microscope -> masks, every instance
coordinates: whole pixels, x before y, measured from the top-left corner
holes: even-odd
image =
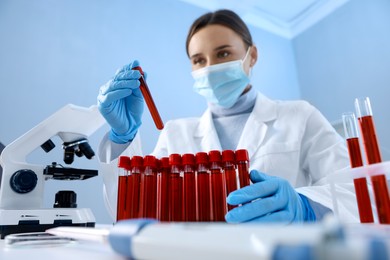
[[[0,156],[0,163],[3,170],[0,189],[0,234],[2,240],[6,235],[14,233],[40,232],[52,227],[61,226],[74,226],[93,227],[96,219],[89,208],[77,208],[76,195],[73,191],[59,191],[55,196],[54,208],[43,208],[43,198],[45,181],[50,179],[59,180],[84,180],[98,175],[98,170],[75,168],[64,166],[60,163],[54,162],[49,165],[39,165],[28,163],[27,158],[34,150],[42,148],[48,154],[55,146],[52,137],[59,137],[63,142],[62,147],[64,151],[63,162],[68,165],[72,164],[75,156],[92,159],[95,154],[88,142],[87,138],[104,125],[105,121],[99,112],[97,106],[92,106],[88,108],[68,104],[23,135],[5,147]]]

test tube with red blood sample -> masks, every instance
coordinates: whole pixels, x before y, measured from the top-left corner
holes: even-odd
[[[228,196],[231,192],[236,190],[238,189],[238,185],[237,180],[238,178],[235,165],[235,158],[234,151],[232,150],[225,150],[223,151],[222,152],[222,165],[225,178],[226,186],[226,196]],[[238,206],[228,205],[228,210],[230,210]]]
[[[183,205],[183,180],[181,166],[182,168],[182,159],[180,154],[172,154],[169,156],[170,172],[170,180],[169,189],[170,193],[169,194],[170,198],[169,199],[170,221],[183,221],[183,212],[184,214]]]
[[[217,150],[213,150],[209,152],[209,160],[211,180],[211,189],[213,220],[216,221],[225,221],[225,214],[227,213],[226,196],[226,187],[225,180],[221,166],[222,162],[221,152]]]
[[[189,222],[193,222],[197,220],[196,188],[196,183],[195,162],[195,158],[194,154],[188,153],[182,155],[182,160],[184,180],[184,187],[183,191],[184,199],[184,221]]]

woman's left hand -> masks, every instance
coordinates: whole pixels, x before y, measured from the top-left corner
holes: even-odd
[[[231,205],[237,205],[242,204],[242,206],[234,208],[227,213],[225,217],[226,221],[230,223],[252,222],[298,222],[311,221],[315,220],[315,216],[311,207],[306,197],[297,193],[287,180],[277,177],[267,175],[256,170],[251,170],[250,175],[253,184],[232,192],[227,196],[227,202]]]

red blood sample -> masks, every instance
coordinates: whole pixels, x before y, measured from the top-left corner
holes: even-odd
[[[348,150],[349,152],[350,164],[352,168],[363,166],[363,162],[361,154],[360,146],[358,137],[353,137],[355,138],[350,138],[346,139]]]
[[[158,212],[158,219],[162,221],[169,221],[169,193],[170,173],[169,158],[167,157],[162,157],[160,160],[160,172],[159,179]]]
[[[226,198],[226,185],[224,176],[221,167],[221,151],[214,150],[209,152],[209,158],[211,177],[211,195],[212,199],[213,217],[213,221],[225,221],[225,215],[227,211]]]
[[[373,223],[374,221],[371,204],[367,185],[367,181],[365,177],[361,177],[363,178],[358,178],[354,179],[354,184],[357,200],[360,219],[361,223]],[[363,166],[363,162],[358,137],[355,137],[346,139],[350,159],[350,163],[352,168],[359,167]]]
[[[171,154],[169,157],[169,163],[171,168],[170,175],[170,195],[169,193],[170,199],[169,209],[170,211],[170,221],[183,221],[183,213],[184,215],[183,206],[183,178],[181,175],[181,154]]]
[[[237,179],[237,175],[235,167],[235,158],[234,151],[230,150],[224,150],[222,153],[222,160],[223,170],[225,178],[226,184],[226,196],[227,196],[233,191],[237,190],[238,188]],[[230,210],[234,208],[238,206],[228,205],[227,204],[228,210]]]
[[[157,218],[157,161],[155,157],[150,155],[144,156],[144,173],[142,176],[141,195],[140,193],[141,198],[140,211],[140,217],[147,218]]]
[[[161,190],[159,189],[161,189],[160,185],[161,187],[161,160],[157,158],[156,159],[156,219],[159,220],[160,220],[160,210]]]
[[[250,185],[249,168],[249,156],[247,150],[243,149],[241,149],[235,151],[235,155],[238,172],[240,185],[240,188]]]
[[[143,77],[144,73],[141,67],[139,66],[132,69],[140,71],[142,75],[140,79],[139,78],[140,84],[140,89],[148,108],[156,126],[159,130],[163,129],[164,125],[161,118],[153,99],[147,84]]]
[[[378,163],[382,162],[382,160],[377,139],[373,118],[372,116],[364,116],[359,118],[358,119],[359,123],[361,132],[362,133],[364,148],[365,146],[365,151],[368,164]]]
[[[368,164],[380,163],[382,160],[377,139],[375,127],[372,115],[367,115],[358,118],[360,129],[362,134],[365,151]],[[374,195],[377,208],[378,217],[380,223],[385,224],[390,224],[390,203],[389,192],[387,184],[386,177],[384,174],[380,174],[371,177],[371,181],[373,186]]]
[[[184,195],[184,221],[191,222],[197,221],[196,190],[196,186],[195,163],[195,158],[194,154],[184,154],[182,157],[183,170],[184,176],[184,191],[183,189]]]
[[[118,159],[119,176],[118,181],[118,185],[117,206],[117,221],[128,218],[127,217],[126,215],[127,211],[127,202],[126,200],[128,191],[127,186],[128,177],[129,173],[130,165],[130,158],[126,156],[120,156]]]
[[[198,152],[195,157],[196,157],[197,179],[197,183],[198,205],[198,220],[202,222],[207,222],[212,220],[211,201],[211,195],[210,186],[211,180],[210,175],[208,169],[208,154],[204,152]]]
[[[131,160],[131,173],[128,179],[128,194],[127,198],[128,203],[127,203],[129,210],[128,217],[131,218],[139,218],[140,198],[141,180],[141,176],[143,172],[143,157],[139,156],[133,156]]]
[[[377,210],[379,221],[382,224],[390,224],[390,206],[389,195],[386,177],[384,174],[379,174],[381,175],[376,175],[371,177],[371,181],[373,188],[375,200],[376,202]]]

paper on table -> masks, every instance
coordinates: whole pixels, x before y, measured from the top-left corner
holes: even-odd
[[[76,227],[55,227],[57,228],[53,228],[46,230],[46,233],[52,234],[57,236],[71,238],[79,240],[84,240],[97,242],[102,243],[108,243],[108,234],[109,236],[110,229],[102,228],[96,228]]]

